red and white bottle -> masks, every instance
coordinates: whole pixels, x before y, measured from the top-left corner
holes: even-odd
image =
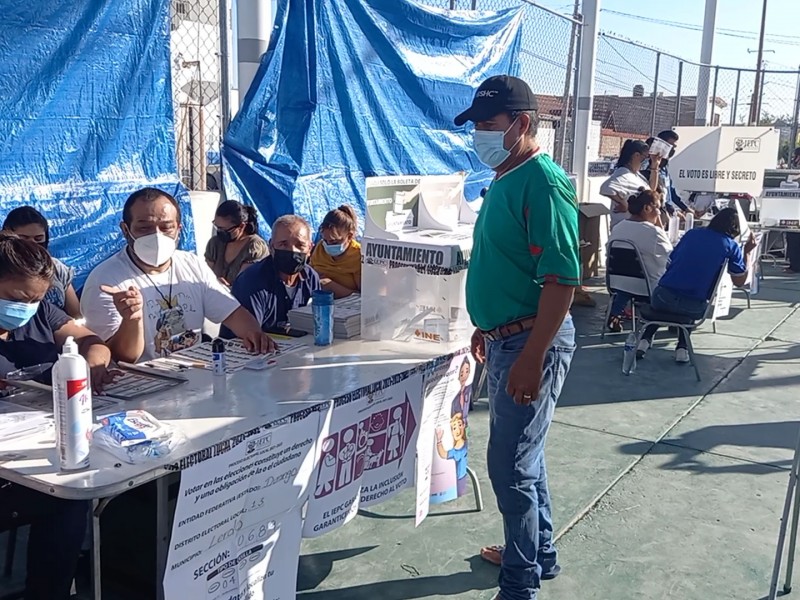
[[[66,471],[83,469],[89,466],[90,443],[92,431],[92,399],[88,366],[84,358],[79,354],[77,345],[72,337],[67,337],[62,352],[53,369],[52,382],[56,439],[56,445],[61,470]]]

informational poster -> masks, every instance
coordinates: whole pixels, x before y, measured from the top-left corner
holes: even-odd
[[[421,176],[403,176],[371,177],[366,179],[367,221],[365,227],[365,235],[372,236],[381,236],[381,232],[398,233],[407,228],[416,227],[418,223],[420,194],[420,186]]]
[[[747,193],[755,197],[760,195],[763,188],[764,170],[776,168],[780,136],[779,131],[770,127],[675,127],[675,132],[680,136],[676,153],[669,163],[669,172],[675,188],[689,192]]]
[[[294,600],[301,535],[301,508],[306,499],[309,481],[315,469],[320,439],[326,434],[330,415],[330,402],[299,412],[276,425],[265,425],[182,460],[178,467],[182,469],[181,487],[176,508],[164,581],[164,591],[166,600],[237,600],[245,598],[253,600]]]
[[[459,353],[442,364],[426,373],[424,384],[424,406],[418,442],[416,525],[420,524],[428,514],[429,505],[447,502],[465,494],[468,490],[468,465],[469,411],[472,400],[475,366],[474,360],[469,353]]]
[[[414,484],[415,476],[415,454],[422,401],[422,374],[414,370],[384,380],[334,400],[330,431],[322,442],[319,468],[313,476],[303,532],[304,537],[316,537],[344,525],[355,516],[360,506],[368,506],[382,502]]]

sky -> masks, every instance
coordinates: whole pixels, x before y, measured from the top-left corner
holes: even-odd
[[[600,30],[636,41],[689,60],[699,61],[705,5],[705,0],[672,0],[656,3],[639,0],[601,0]],[[793,70],[791,74],[766,76],[762,108],[774,115],[791,114],[797,81],[796,72],[800,63],[800,30],[797,26],[800,19],[799,0],[767,0],[766,38],[764,58],[767,70]],[[756,64],[762,0],[718,0],[716,27],[712,64],[728,67],[754,69]],[[623,89],[640,82],[652,91],[655,60],[642,51],[612,41],[613,48],[601,39],[598,48],[598,76],[595,93],[624,93]],[[674,94],[677,86],[677,61],[665,61],[662,65],[660,92]],[[736,90],[736,71],[721,71],[718,81],[718,95],[731,102]],[[562,13],[571,13],[574,3],[567,0],[533,0],[538,4]],[[740,103],[748,103],[753,87],[753,73],[742,75],[740,86]],[[698,78],[697,70],[685,69],[684,81]],[[741,113],[748,108],[739,106]]]

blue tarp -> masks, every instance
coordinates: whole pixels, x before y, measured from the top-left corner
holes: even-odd
[[[91,268],[123,244],[119,228],[122,204],[130,193],[149,184],[179,195],[184,211],[183,247],[195,247],[188,197],[177,176],[170,69],[169,0],[72,0],[66,3],[49,0],[4,0],[2,4],[2,33],[0,37],[0,220],[16,206],[32,204],[51,221],[51,253],[77,269],[79,285]]]
[[[403,0],[286,0],[280,5],[270,46],[240,110],[225,136],[223,150],[224,178],[227,196],[254,204],[267,224],[285,213],[298,213],[317,227],[328,210],[344,203],[353,204],[362,215],[365,208],[365,176],[379,175],[469,173],[467,197],[474,200],[491,175],[477,159],[471,147],[469,130],[453,126],[453,118],[470,104],[475,88],[489,75],[518,74],[522,7],[497,13],[450,12]]]

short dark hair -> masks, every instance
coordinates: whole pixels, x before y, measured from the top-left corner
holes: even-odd
[[[227,200],[219,205],[216,211],[216,216],[230,219],[235,227],[245,223],[245,234],[250,235],[258,234],[258,225],[256,209],[252,206],[246,205],[234,200]]]
[[[54,268],[52,259],[47,251],[38,244],[23,239],[10,231],[0,231],[0,276],[5,279],[32,279],[36,278],[52,282],[54,275]]]
[[[673,130],[664,130],[658,133],[657,137],[669,143],[675,142],[679,140],[679,135]]]
[[[646,206],[651,205],[656,205],[660,202],[661,198],[660,192],[654,191],[643,187],[639,189],[639,193],[629,198],[627,202],[629,213],[633,215],[640,215]]]
[[[127,225],[131,226],[132,218],[131,212],[133,206],[138,202],[152,202],[160,198],[165,198],[176,208],[178,224],[182,218],[181,208],[177,200],[171,194],[159,189],[151,187],[145,187],[131,194],[127,199],[123,208],[123,222]]]
[[[45,236],[45,246],[49,245],[50,237],[48,220],[37,210],[30,206],[23,206],[12,210],[8,214],[2,226],[2,230],[13,231],[23,226],[34,224],[39,225],[44,228]]]
[[[332,229],[355,236],[357,229],[357,217],[354,209],[348,205],[342,205],[337,208],[328,212],[324,218],[320,226],[320,231],[330,230]]]
[[[524,114],[528,115],[530,122],[530,127],[527,134],[531,136],[535,136],[538,131],[539,120],[538,115],[538,111],[534,110],[516,110],[508,113],[509,117],[513,120]]]
[[[733,208],[725,208],[716,215],[708,224],[708,228],[722,234],[735,239],[741,234],[738,215],[737,211]]]

